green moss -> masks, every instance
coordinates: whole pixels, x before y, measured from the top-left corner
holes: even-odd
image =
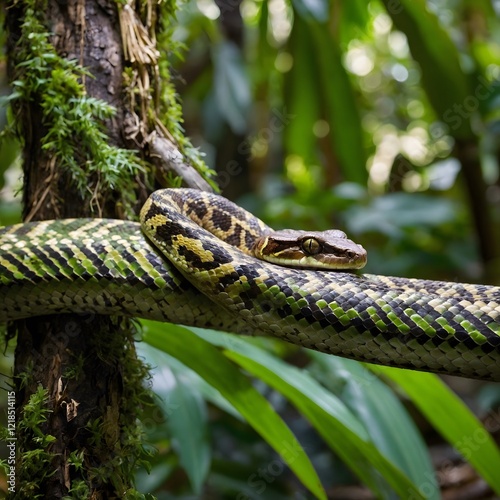
[[[73,356],[73,364],[65,369],[62,378],[65,380],[77,379],[81,377],[84,373],[84,369],[85,361],[84,357],[80,354]]]
[[[74,499],[78,499],[85,500],[91,498],[91,493],[89,488],[85,482],[80,480],[72,482],[71,488],[69,490],[69,494],[63,497],[64,500]]]
[[[109,458],[109,447],[113,448],[113,459],[104,461],[97,467],[89,467],[87,472],[90,483],[111,483],[116,491],[126,492],[131,495],[138,495],[129,498],[145,498],[129,486],[134,483],[135,472],[140,468],[148,470],[151,452],[145,445],[145,440],[141,422],[145,408],[152,403],[153,395],[147,383],[150,377],[150,367],[145,365],[137,357],[130,327],[125,320],[118,319],[115,327],[122,331],[127,327],[126,340],[123,336],[109,335],[102,335],[96,338],[95,350],[98,357],[103,360],[121,367],[121,372],[123,389],[119,406],[121,414],[117,415],[106,414],[88,423],[86,430],[89,434],[88,443],[95,449],[103,448]]]
[[[99,192],[100,198],[106,199],[106,194],[113,191],[120,193],[124,213],[132,217],[135,198],[134,189],[136,176],[145,174],[145,164],[134,151],[113,146],[106,132],[105,124],[115,113],[115,109],[103,101],[87,96],[82,79],[91,75],[74,60],[69,60],[59,56],[51,42],[43,17],[46,10],[46,0],[21,0],[17,3],[24,7],[25,14],[17,47],[16,77],[12,85],[12,93],[1,101],[10,104],[14,112],[13,127],[4,129],[4,136],[15,132],[22,139],[26,132],[20,129],[22,121],[17,119],[25,102],[39,102],[46,132],[41,138],[42,148],[55,158],[61,166],[69,171],[84,200],[89,198],[96,208],[93,193]],[[150,132],[156,129],[159,122],[174,140],[187,163],[192,164],[216,190],[215,182],[211,178],[216,174],[206,166],[200,153],[184,134],[182,110],[175,88],[171,82],[170,63],[167,56],[178,57],[182,46],[171,39],[177,7],[176,1],[157,2],[160,12],[156,35],[158,52],[164,56],[158,61],[158,71],[147,68],[151,73],[151,79],[156,80],[148,90],[144,129]],[[125,91],[136,96],[130,102],[141,101],[139,90],[132,83],[137,80],[137,65],[132,64],[124,70]],[[181,182],[173,176],[165,175],[163,180],[166,185],[178,186]],[[152,7],[144,0],[139,7],[139,11]],[[144,113],[138,109],[136,113],[144,119]],[[144,109],[144,100],[136,107]],[[94,180],[89,186],[89,178]],[[117,0],[117,4],[125,3]]]
[[[16,450],[29,450],[17,454],[16,462],[17,480],[18,485],[14,498],[41,498],[40,486],[44,480],[54,473],[51,463],[54,456],[50,451],[50,447],[56,438],[44,433],[42,428],[51,413],[48,402],[49,398],[48,391],[39,385],[36,392],[31,395],[28,402],[23,408],[20,419],[16,425]]]
[[[46,10],[46,2],[38,0],[25,0],[17,3],[24,5],[25,13],[16,50],[17,64],[15,68],[16,79],[12,83],[12,92],[4,101],[10,103],[14,112],[14,123],[18,129],[6,129],[7,133],[15,131],[22,138],[26,132],[22,130],[22,120],[17,119],[24,105],[31,102],[39,103],[42,119],[46,132],[41,138],[41,147],[57,160],[59,165],[68,170],[83,199],[90,198],[95,191],[105,198],[107,193],[114,191],[121,193],[126,211],[130,212],[134,197],[132,187],[138,174],[145,170],[136,152],[114,146],[106,133],[105,122],[115,115],[115,109],[103,101],[87,96],[81,77],[92,77],[76,61],[63,58],[57,54],[43,20]]]
[[[23,389],[29,386],[33,382],[34,366],[34,361],[31,359],[27,361],[24,371],[18,374],[17,379],[18,377],[18,388]],[[6,336],[6,342],[10,341],[10,336]]]

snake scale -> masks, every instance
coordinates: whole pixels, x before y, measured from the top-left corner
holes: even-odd
[[[294,269],[259,260],[232,245],[249,246],[256,237],[268,228],[258,219],[220,196],[189,189],[159,190],[149,198],[141,212],[142,232],[139,223],[107,219],[72,219],[26,223],[0,229],[0,322],[54,313],[113,314],[145,318],[244,334],[273,336],[311,349],[377,364],[490,380],[500,381],[500,287],[390,277],[347,272]]]

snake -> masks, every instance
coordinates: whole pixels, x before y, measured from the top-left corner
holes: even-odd
[[[293,231],[275,232],[256,217],[237,205],[216,194],[184,188],[158,190],[151,195],[142,208],[139,222],[109,219],[65,219],[24,223],[0,228],[0,323],[36,316],[65,313],[119,315],[149,319],[246,335],[271,336],[309,349],[375,364],[500,382],[500,288],[495,286],[362,274],[359,270],[366,261],[366,251],[337,230],[319,234]]]

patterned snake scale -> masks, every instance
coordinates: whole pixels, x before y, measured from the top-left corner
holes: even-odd
[[[312,349],[372,363],[496,381],[500,381],[500,287],[442,282],[328,271],[292,269],[261,261],[234,246],[250,247],[254,237],[269,228],[251,214],[219,196],[190,189],[159,190],[149,198],[141,212],[143,234],[138,223],[104,219],[74,219],[26,223],[0,229],[0,322],[48,314],[69,312],[125,315],[246,334],[269,335]]]

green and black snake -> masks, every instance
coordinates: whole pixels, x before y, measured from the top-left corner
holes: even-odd
[[[74,219],[26,223],[0,229],[0,322],[47,314],[72,312],[122,315],[159,320],[244,334],[269,335],[309,348],[372,363],[483,379],[500,381],[500,291],[499,287],[356,274],[349,272],[288,268],[249,255],[255,239],[261,237],[260,247],[273,254],[280,252],[265,238],[270,229],[248,212],[217,195],[186,189],[158,190],[148,200],[141,212],[142,232],[139,223],[104,219]],[[337,232],[333,237],[340,237],[340,256],[352,261],[343,268],[361,267],[364,251]],[[321,252],[314,236],[307,233],[300,243],[313,256]]]

